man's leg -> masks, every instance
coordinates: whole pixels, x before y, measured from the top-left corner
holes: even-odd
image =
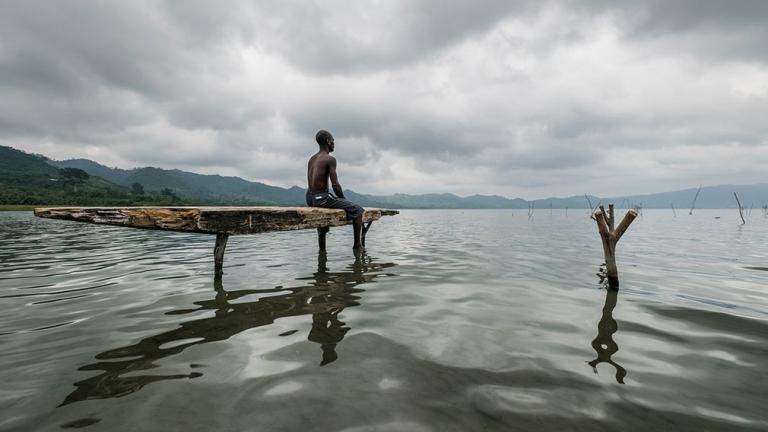
[[[358,250],[363,248],[362,236],[363,226],[363,222],[364,208],[345,199],[329,195],[328,199],[323,202],[320,206],[326,208],[332,208],[343,209],[347,214],[347,218],[352,221],[354,240],[353,249]]]
[[[362,249],[361,238],[363,226],[363,218],[362,214],[358,216],[353,220],[353,226],[354,240],[353,249]]]
[[[318,236],[318,240],[319,250],[321,251],[325,251],[326,249],[326,235],[329,231],[329,227],[319,227],[321,228],[317,228]]]

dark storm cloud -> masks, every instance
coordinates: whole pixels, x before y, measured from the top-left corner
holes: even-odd
[[[72,1],[60,8],[44,2],[3,2],[0,6],[0,32],[2,36],[4,57],[8,51],[20,53],[46,63],[45,67],[58,77],[54,82],[67,83],[86,80],[90,87],[100,85],[122,88],[149,95],[162,95],[174,89],[173,74],[167,74],[183,66],[182,55],[172,47],[174,42],[158,28],[151,14],[144,14],[129,2],[120,3]]]
[[[151,120],[163,119],[182,128],[241,128],[245,119],[266,114],[261,107],[243,103],[234,91],[223,92],[214,85],[219,80],[225,79],[227,64],[216,65],[222,58],[217,51],[225,41],[226,32],[221,31],[231,14],[238,13],[232,8],[207,8],[203,11],[191,2],[184,2],[188,9],[179,8],[177,2],[168,2],[168,10],[149,2],[117,2],[73,1],[58,7],[46,2],[0,2],[0,83],[7,109],[3,111],[3,122],[8,125],[0,134],[48,137],[97,145],[99,131],[113,132],[143,124]],[[189,16],[208,17],[208,21],[197,19],[187,22],[173,14],[185,12]],[[214,14],[215,10],[229,10],[229,14]],[[176,25],[181,19],[187,26]]]
[[[286,1],[266,4],[258,12],[270,18],[259,21],[258,25],[268,31],[260,31],[258,42],[309,73],[333,74],[361,73],[396,67],[424,59],[472,34],[486,32],[497,22],[510,14],[526,11],[535,2],[503,0],[478,0],[467,2],[426,0],[422,1],[395,1],[379,3],[383,7],[373,8],[371,2],[316,2]]]
[[[761,0],[683,0],[671,1],[654,0],[643,2],[604,2],[605,7],[614,8],[623,5],[641,5],[635,9],[629,8],[630,13],[639,13],[638,25],[634,30],[634,36],[653,37],[659,35],[670,34],[700,30],[706,32],[758,27],[765,27],[764,19],[768,14],[768,3]]]
[[[667,1],[663,0],[625,1],[583,0],[575,2],[589,13],[609,13],[615,15],[619,20],[623,34],[630,40],[635,39],[643,41],[658,40],[667,45],[657,46],[679,54],[691,53],[713,60],[729,58],[764,62],[768,61],[768,27],[765,22],[768,17],[768,2],[761,0],[683,0]]]
[[[702,175],[724,176],[722,181],[749,181],[757,165],[768,161],[768,73],[764,65],[768,57],[768,1],[503,1],[236,1],[221,3],[202,1],[70,1],[64,3],[0,1],[0,143],[60,157],[91,157],[111,165],[156,165],[230,174],[286,185],[303,181],[304,158],[314,149],[315,130],[326,127],[336,134],[349,182],[362,182],[374,192],[388,190],[523,193],[557,194],[597,187],[599,176],[614,176],[630,169],[645,173],[625,183],[612,182],[610,187],[631,187],[641,181],[703,182]],[[725,157],[735,148],[749,155],[723,169],[706,157]]]

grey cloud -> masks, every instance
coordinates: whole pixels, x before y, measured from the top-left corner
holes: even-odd
[[[632,1],[578,0],[574,3],[589,14],[606,13],[616,16],[622,32],[630,40],[647,41],[657,39],[661,43],[654,48],[679,54],[691,53],[710,60],[728,58],[764,62],[768,61],[768,45],[764,43],[768,38],[768,2],[760,0],[677,0],[673,1],[655,0],[640,2]]]
[[[397,150],[410,155],[424,155],[435,158],[447,159],[472,152],[473,145],[480,145],[467,139],[467,130],[452,121],[432,118],[427,118],[428,113],[423,117],[413,118],[404,113],[380,112],[371,107],[359,107],[355,110],[343,111],[305,112],[297,114],[294,119],[299,127],[306,136],[312,137],[317,129],[326,128],[339,137],[352,136],[350,137],[363,136],[370,138],[375,145],[387,150]]]
[[[7,45],[13,46],[32,56],[45,59],[62,67],[52,69],[50,73],[59,73],[61,82],[73,81],[73,76],[87,79],[91,85],[99,84],[124,88],[139,92],[161,93],[172,87],[172,81],[162,73],[162,64],[169,61],[160,48],[164,40],[160,35],[150,33],[153,27],[142,24],[142,17],[134,8],[123,6],[119,3],[89,2],[72,2],[63,7],[54,7],[49,4],[30,2],[3,2],[0,11],[0,34]]]
[[[57,140],[109,146],[111,135],[129,128],[145,124],[153,118],[152,110],[142,106],[136,106],[134,100],[129,96],[106,92],[101,94],[97,93],[88,98],[68,99],[45,98],[43,94],[38,95],[19,92],[3,92],[4,103],[0,105],[0,136],[22,138],[53,139]]]
[[[87,81],[70,70],[68,70],[68,66],[49,56],[34,52],[18,49],[14,51],[0,52],[0,86],[10,89],[34,89],[45,92],[52,97],[63,96],[75,96],[85,90],[87,85]]]
[[[731,0],[726,2],[717,0],[680,0],[672,2],[659,0],[647,2],[645,13],[635,31],[634,35],[653,36],[660,34],[677,33],[695,30],[710,31],[714,29],[727,30],[736,28],[753,27],[765,27],[765,19],[768,15],[768,3],[761,0]]]
[[[754,158],[768,145],[768,95],[733,96],[726,72],[717,68],[733,60],[757,60],[758,81],[766,55],[768,2],[627,2],[589,1],[545,2],[489,0],[470,2],[418,1],[320,3],[291,1],[249,2],[116,2],[72,1],[64,5],[22,1],[0,2],[0,136],[5,144],[25,143],[32,152],[53,141],[64,157],[85,156],[77,151],[86,146],[131,165],[143,164],[201,170],[219,166],[252,178],[275,182],[302,181],[304,158],[314,150],[314,132],[324,127],[339,137],[339,156],[350,169],[363,171],[377,162],[411,160],[416,168],[446,184],[473,177],[465,192],[504,192],[510,183],[534,191],[595,187],[601,175],[614,174],[607,159],[623,151],[642,151],[651,166],[670,165],[667,153],[658,152],[684,147],[699,155],[732,142]],[[604,92],[588,93],[616,81],[631,86],[644,84],[620,81],[634,71],[606,56],[603,62],[617,69],[604,84],[587,72],[579,74],[578,61],[562,66],[574,47],[595,50],[595,29],[607,19],[618,28],[623,52],[684,61],[690,71],[679,72],[677,62],[661,67],[663,71],[690,74],[691,82],[712,69],[719,75],[710,80],[714,88],[702,85],[680,93],[649,96],[620,89],[609,93],[614,101],[602,101]],[[261,55],[274,57],[286,79],[270,72]],[[256,52],[254,64],[246,66],[242,59]],[[756,172],[748,160],[741,171]],[[702,175],[694,168],[686,167],[689,176]],[[724,169],[710,175],[735,175]],[[376,178],[356,178],[375,185]],[[648,172],[649,183],[659,174]],[[254,79],[248,74],[268,71]],[[498,28],[511,25],[509,34]],[[688,85],[678,78],[674,85]]]
[[[390,1],[384,7],[374,8],[372,2],[336,2],[323,4],[294,1],[268,3],[259,9],[258,15],[270,17],[259,20],[258,26],[263,28],[256,40],[260,45],[284,57],[293,64],[310,73],[323,74],[339,74],[362,73],[397,67],[423,59],[473,34],[486,32],[497,22],[510,14],[528,12],[535,2],[502,0],[478,0],[470,2],[437,0],[418,1]],[[358,12],[346,21],[339,10]]]
[[[158,115],[183,128],[203,128],[224,129],[240,127],[252,117],[258,118],[269,113],[262,107],[243,103],[243,97],[224,94],[214,87],[218,77],[205,77],[228,65],[215,66],[221,57],[217,50],[227,33],[211,31],[226,24],[225,20],[214,26],[175,27],[176,17],[152,2],[120,2],[74,1],[59,6],[37,2],[0,2],[0,87],[5,105],[2,122],[9,126],[0,129],[0,135],[37,135],[72,141],[90,142],[101,131],[116,131],[157,119]],[[210,8],[198,15],[225,19],[228,15],[215,15]],[[191,2],[184,2],[192,12],[196,10]],[[181,10],[176,2],[171,2],[177,13]],[[217,8],[235,13],[233,9]]]
[[[255,119],[260,119],[270,114],[266,108],[261,106],[253,107],[251,103],[237,104],[235,100],[224,101],[216,100],[184,102],[174,104],[168,109],[167,116],[170,123],[178,127],[192,130],[197,129],[232,130],[241,130],[248,127]]]

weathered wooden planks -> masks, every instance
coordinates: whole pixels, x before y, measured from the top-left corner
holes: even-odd
[[[137,228],[206,233],[224,233],[233,235],[318,228],[348,224],[344,210],[303,207],[121,207],[58,207],[56,208],[37,208],[34,212],[35,216],[45,218],[70,220],[90,223],[116,225]],[[363,217],[365,222],[378,220],[383,216],[399,214],[397,210],[377,209],[366,209]]]

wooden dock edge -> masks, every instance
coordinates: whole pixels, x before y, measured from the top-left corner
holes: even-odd
[[[231,235],[255,234],[264,232],[309,229],[345,225],[349,223],[343,210],[308,207],[55,207],[53,208],[36,208],[33,215],[43,218],[69,220],[88,223],[122,226],[134,228],[206,233],[210,234],[225,233]],[[382,209],[366,209],[363,216],[364,222],[379,220],[383,216],[398,215],[398,210]]]

